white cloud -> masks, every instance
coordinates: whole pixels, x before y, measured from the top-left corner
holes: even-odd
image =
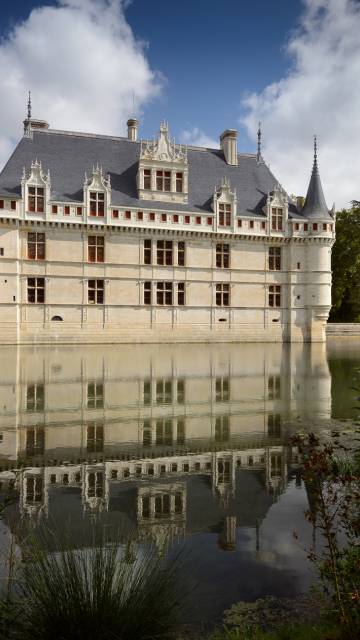
[[[288,192],[306,194],[312,160],[312,137],[315,132],[318,136],[320,174],[328,206],[335,200],[337,207],[348,207],[351,200],[360,198],[360,170],[359,159],[360,137],[359,115],[360,111],[360,7],[358,0],[304,0],[305,6],[299,29],[291,34],[287,49],[293,63],[287,75],[278,82],[268,85],[261,93],[248,95],[242,102],[248,111],[241,121],[246,127],[250,137],[254,137],[259,119],[263,122],[263,155]]]
[[[189,129],[182,130],[179,135],[179,139],[181,143],[196,146],[211,148],[219,148],[219,142],[206,135],[202,130],[195,126]]]
[[[44,6],[34,9],[25,21],[16,25],[0,44],[0,94],[2,98],[0,128],[0,168],[8,157],[11,149],[22,134],[22,123],[26,110],[27,90],[31,88],[33,100],[33,116],[47,120],[52,128],[58,128],[120,135],[125,132],[127,118],[133,114],[133,94],[135,99],[136,110],[138,115],[146,104],[161,92],[161,75],[151,70],[145,55],[143,43],[136,40],[124,15],[125,0],[59,0],[55,7]]]

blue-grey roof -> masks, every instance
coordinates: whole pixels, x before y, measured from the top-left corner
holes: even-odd
[[[112,193],[112,205],[138,208],[167,209],[182,211],[210,212],[215,187],[220,185],[225,176],[230,182],[231,188],[236,190],[238,205],[238,215],[264,215],[262,209],[266,202],[267,194],[274,189],[278,182],[264,162],[258,162],[255,154],[238,154],[238,166],[227,165],[222,150],[188,147],[189,185],[188,204],[168,203],[140,200],[137,196],[136,177],[141,143],[130,141],[126,138],[114,138],[107,136],[80,134],[50,130],[33,130],[31,139],[23,136],[0,175],[0,195],[21,196],[20,182],[24,167],[28,171],[32,162],[36,159],[41,161],[44,172],[50,171],[51,183],[51,199],[56,200],[74,202],[82,202],[85,171],[89,177],[95,164],[102,167],[105,175],[110,174]],[[299,213],[294,205],[290,203],[289,214],[298,217]]]
[[[317,162],[317,158],[315,153],[313,168],[305,201],[302,211],[303,216],[307,218],[332,218],[327,207],[321,183]]]

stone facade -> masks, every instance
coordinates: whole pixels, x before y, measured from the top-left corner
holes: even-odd
[[[316,158],[303,215],[294,198],[290,198],[269,171],[260,154],[237,154],[235,130],[224,131],[220,150],[181,147],[170,140],[166,123],[162,123],[157,141],[137,143],[137,120],[129,120],[129,139],[54,131],[44,122],[27,119],[24,136],[0,176],[0,343],[186,342],[257,341],[324,341],[326,323],[331,304],[331,249],[335,236],[334,212],[328,212],[314,191],[321,189]]]

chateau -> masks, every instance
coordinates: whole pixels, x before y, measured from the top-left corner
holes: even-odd
[[[130,118],[127,138],[54,130],[44,121],[32,119],[30,104],[24,126],[24,134],[0,175],[0,311],[1,343],[183,342],[262,341],[312,342],[325,340],[325,327],[331,304],[331,250],[335,237],[334,210],[327,209],[320,180],[315,146],[313,169],[305,202],[288,195],[268,168],[261,155],[261,132],[256,154],[237,152],[237,130],[229,129],[221,134],[219,150],[178,145],[170,138],[168,125],[162,121],[157,138],[138,141],[139,121]]]

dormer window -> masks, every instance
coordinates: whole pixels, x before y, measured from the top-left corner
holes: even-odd
[[[226,227],[232,226],[231,225],[231,204],[219,203],[219,226]]]
[[[104,206],[105,198],[104,193],[98,192],[90,192],[90,216],[99,217],[104,217]]]
[[[271,226],[272,230],[281,231],[283,228],[283,209],[281,208],[276,207],[272,207],[271,212]]]
[[[171,173],[172,172],[168,171],[157,170],[156,173],[156,187],[157,191],[161,191],[170,192],[171,190]]]
[[[181,172],[177,172],[176,175],[176,192],[178,193],[182,193],[183,191],[183,173]]]
[[[40,213],[44,212],[44,187],[28,186],[28,211],[33,212]]]
[[[143,178],[143,188],[147,190],[150,190],[151,188],[151,170],[149,169],[144,169]]]

